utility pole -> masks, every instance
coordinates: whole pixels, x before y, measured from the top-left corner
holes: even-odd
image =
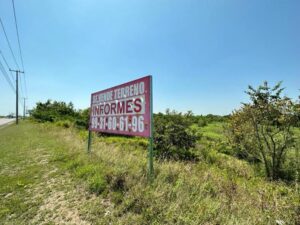
[[[24,100],[23,109],[23,118],[25,121],[26,112],[26,108],[25,107],[27,98],[24,97],[23,100]]]
[[[19,93],[18,89],[18,79],[19,73],[24,73],[24,71],[17,70],[13,70],[9,69],[10,71],[15,72],[16,72],[16,125],[18,125],[18,118],[19,120],[18,116],[18,112],[19,114],[18,109],[19,94],[18,91]]]

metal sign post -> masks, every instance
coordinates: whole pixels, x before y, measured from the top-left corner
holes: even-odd
[[[92,134],[90,130],[88,132],[88,142],[87,153],[90,153],[91,151],[91,146],[92,138]]]
[[[154,176],[153,156],[153,133],[154,128],[153,115],[153,93],[152,76],[150,79],[150,119],[151,123],[150,134],[149,140],[148,155],[148,177],[149,181],[152,181]]]

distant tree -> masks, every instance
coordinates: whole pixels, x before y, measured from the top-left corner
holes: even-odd
[[[73,103],[68,103],[56,101],[47,100],[45,103],[39,102],[37,103],[35,108],[30,111],[32,117],[37,120],[43,122],[52,122],[60,120],[72,119],[76,117],[77,115],[76,111],[74,109]]]
[[[229,126],[231,139],[232,144],[238,149],[240,154],[249,159],[250,158],[258,160],[264,163],[266,174],[270,179],[274,180],[282,178],[283,167],[282,167],[286,159],[287,153],[294,145],[295,141],[292,128],[299,122],[299,107],[289,97],[282,97],[282,92],[285,88],[281,88],[281,82],[274,86],[273,88],[269,87],[268,83],[264,81],[264,84],[255,89],[251,85],[246,93],[249,95],[251,101],[247,104],[243,104],[242,108],[234,112],[231,117]]]
[[[7,118],[14,118],[14,113],[9,113],[7,116]]]

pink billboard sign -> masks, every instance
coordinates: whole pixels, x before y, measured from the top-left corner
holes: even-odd
[[[127,83],[94,93],[91,96],[91,106],[89,130],[97,132],[106,133],[126,135],[134,136],[151,137],[151,92],[152,76],[148,76]]]

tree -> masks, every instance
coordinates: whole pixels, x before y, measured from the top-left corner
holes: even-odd
[[[242,156],[248,159],[257,160],[263,163],[265,168],[266,174],[270,179],[275,180],[283,177],[283,166],[288,152],[295,143],[293,132],[293,128],[299,121],[299,110],[296,103],[287,97],[282,97],[282,92],[285,88],[281,88],[281,82],[274,86],[273,88],[269,87],[268,82],[263,82],[265,83],[256,89],[249,85],[249,91],[246,91],[250,98],[250,103],[243,105],[241,109],[234,112],[230,120],[229,128],[230,132],[231,142],[236,148]]]
[[[61,120],[72,119],[76,117],[77,115],[76,111],[74,109],[73,103],[69,103],[54,101],[53,103],[51,100],[47,100],[45,103],[39,102],[37,103],[35,108],[30,112],[32,117],[37,120],[41,122],[53,122]]]

